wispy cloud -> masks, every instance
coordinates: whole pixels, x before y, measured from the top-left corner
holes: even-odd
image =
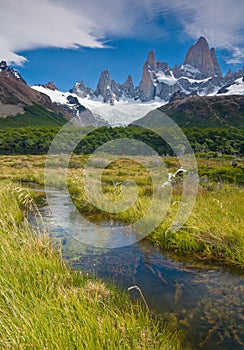
[[[197,39],[201,36],[205,36],[211,46],[221,49],[229,50],[230,56],[227,60],[227,63],[242,63],[244,58],[243,51],[244,53],[244,23],[243,19],[244,7],[244,0],[223,0],[219,1],[203,0],[199,1],[189,0],[175,0],[171,2],[162,0],[154,0],[154,3],[157,2],[158,9],[160,9],[162,14],[170,14],[176,17],[181,24],[184,32],[191,38]]]
[[[57,2],[49,0],[36,1],[30,0],[22,0],[18,1],[12,0],[1,0],[0,23],[1,23],[0,40],[0,50],[2,57],[19,64],[23,63],[27,59],[15,53],[24,50],[43,47],[75,48],[79,46],[96,47],[103,47],[101,40],[103,35],[99,31],[95,21],[90,20],[80,13],[76,13],[72,8],[70,9]]]
[[[244,52],[244,48],[242,48],[236,47],[238,48],[234,48],[232,51],[231,57],[226,59],[226,62],[229,64],[243,64]]]
[[[26,0],[1,0],[0,21],[1,25],[0,36],[0,52],[2,57],[10,61],[20,64],[24,62],[26,58],[16,54],[21,51],[41,47],[76,48],[80,46],[95,48],[104,48],[111,37],[119,37],[158,36],[175,35],[173,23],[177,23],[182,30],[182,37],[186,36],[196,40],[201,34],[205,36],[211,45],[229,50],[230,54],[227,60],[231,64],[242,62],[244,49],[243,26],[244,0],[223,0],[219,1],[203,0],[199,1],[189,0],[102,0],[44,0],[40,1]],[[157,21],[160,17],[165,19],[165,27],[158,25]],[[175,20],[170,23],[169,18],[173,18]]]

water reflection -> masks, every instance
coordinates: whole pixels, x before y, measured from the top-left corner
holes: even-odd
[[[173,330],[178,329],[183,331],[182,340],[184,348],[218,350],[244,349],[244,277],[217,266],[204,266],[189,262],[179,262],[164,254],[158,249],[145,242],[140,242],[126,247],[113,249],[104,249],[96,248],[82,244],[80,239],[76,239],[72,230],[72,236],[68,235],[61,227],[52,217],[47,206],[43,205],[40,208],[44,224],[54,240],[62,241],[62,247],[63,255],[75,269],[81,269],[87,272],[95,274],[107,280],[112,280],[121,287],[126,288],[136,284],[141,289],[149,307],[162,315],[167,321]],[[66,220],[66,225],[75,225],[75,219],[69,206],[62,206],[64,220]],[[117,225],[114,232],[118,235],[118,239],[133,239],[133,232],[128,232]],[[53,191],[53,203],[59,205],[60,201],[59,194]],[[84,234],[89,235],[84,225]],[[135,296],[137,291],[133,291],[131,296]],[[105,226],[112,223],[104,223]]]

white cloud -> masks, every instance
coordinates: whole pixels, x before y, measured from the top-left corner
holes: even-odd
[[[175,21],[182,30],[183,35],[196,39],[203,34],[211,44],[216,47],[228,49],[233,56],[228,58],[228,63],[241,62],[243,58],[244,41],[243,36],[243,26],[244,0],[223,0],[219,1],[209,0],[176,0],[172,1],[166,0],[44,0],[40,1],[26,0],[1,0],[0,21],[1,25],[0,36],[0,49],[1,57],[19,64],[23,63],[26,59],[16,53],[26,50],[41,47],[75,48],[81,46],[95,48],[101,48],[106,46],[106,41],[113,37],[131,37],[170,36],[177,35],[171,24]],[[155,20],[161,16],[165,18],[168,27],[161,28]],[[175,19],[170,22],[169,18]]]
[[[241,64],[243,63],[244,53],[244,48],[242,48],[236,47],[238,48],[234,48],[232,53],[231,57],[226,59],[226,62],[229,64]]]
[[[175,0],[170,2],[162,0],[155,0],[162,14],[174,13],[174,15],[182,25],[186,34],[192,38],[197,39],[201,36],[205,36],[211,46],[222,49],[227,49],[232,57],[227,60],[228,63],[243,63],[244,39],[243,33],[244,29],[243,12],[244,13],[244,0],[220,0],[222,1],[206,0],[197,1],[191,0]]]
[[[0,38],[0,48],[1,56],[10,61],[21,64],[26,59],[16,54],[18,51],[42,47],[76,48],[80,45],[90,47],[104,47],[101,41],[102,35],[99,35],[95,21],[92,21],[70,9],[49,0],[36,1],[30,0],[1,0],[1,4],[0,21],[1,25]]]

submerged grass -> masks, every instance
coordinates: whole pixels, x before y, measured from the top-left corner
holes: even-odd
[[[46,234],[36,234],[31,230],[23,216],[23,208],[30,194],[23,195],[24,191],[9,182],[0,181],[0,237],[1,241],[0,258],[0,349],[127,349],[180,349],[175,336],[167,332],[140,304],[132,304],[129,300],[128,295],[106,285],[102,282],[91,278],[85,274],[73,271],[68,268],[57,251],[53,249]]]

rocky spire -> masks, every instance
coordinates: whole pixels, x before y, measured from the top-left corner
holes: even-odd
[[[133,81],[131,75],[129,75],[127,79],[123,85],[122,84],[123,89],[124,89],[128,92],[134,92],[134,86]]]
[[[98,96],[100,95],[104,97],[104,99],[107,94],[107,90],[111,88],[111,81],[109,73],[107,69],[105,69],[101,74],[96,90],[96,95]]]
[[[151,50],[148,55],[145,64],[147,67],[148,68],[154,71],[156,71],[157,67],[155,56],[155,54],[154,50]]]
[[[129,75],[127,79],[123,85],[123,87],[128,88],[133,87],[134,88],[133,80],[132,79],[131,75]]]
[[[210,52],[212,60],[214,67],[214,71],[215,75],[220,76],[218,77],[222,77],[222,73],[218,63],[216,55],[215,50],[214,48],[211,48]]]
[[[192,46],[188,49],[184,63],[184,65],[189,65],[199,70],[203,75],[203,76],[207,77],[215,75],[222,77],[222,74],[216,57],[214,48],[210,49],[207,41],[204,37],[200,37],[198,41]]]
[[[155,57],[154,50],[151,50],[148,55],[145,63],[144,63],[142,75],[142,79],[139,86],[139,90],[141,91],[142,95],[142,100],[151,100],[154,96],[155,91],[155,87],[153,83],[153,81],[155,74],[156,69],[157,71],[157,65]]]

